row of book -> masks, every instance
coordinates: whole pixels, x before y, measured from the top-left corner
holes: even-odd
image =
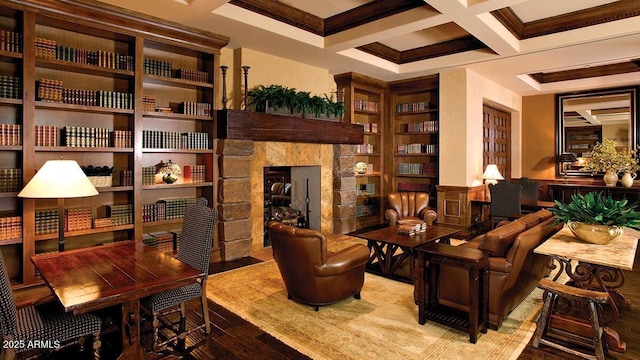
[[[436,105],[431,103],[428,101],[417,101],[419,102],[404,103],[400,103],[396,105],[395,109],[397,114],[398,113],[410,112],[425,111],[431,109],[435,109]]]
[[[373,154],[374,152],[374,145],[365,143],[366,144],[353,145],[353,151],[357,154]]]
[[[58,45],[56,40],[37,37],[35,40],[35,56],[39,57],[90,65],[98,66],[112,69],[116,69],[130,71],[134,71],[134,65],[133,56],[108,51],[98,50],[95,51],[83,49],[79,49],[62,45]]]
[[[63,130],[64,145],[67,147],[109,147],[110,139],[110,130],[107,128],[95,128],[80,126],[66,126]]]
[[[438,121],[423,121],[425,122],[412,123],[402,124],[401,129],[402,132],[438,132]]]
[[[58,127],[54,126],[44,125],[35,125],[36,146],[58,146]]]
[[[357,189],[357,195],[374,195],[376,192],[376,184],[374,183],[363,183],[359,185]]]
[[[2,123],[0,126],[0,146],[18,146],[22,145],[22,126],[18,124],[6,124]]]
[[[402,175],[414,175],[435,176],[437,172],[436,163],[397,163],[397,174]]]
[[[396,154],[437,154],[438,150],[438,144],[431,144],[413,143],[411,144],[398,144],[396,150]]]
[[[209,74],[208,72],[190,69],[181,68],[177,70],[177,78],[190,81],[198,82],[209,83]]]
[[[120,182],[121,186],[132,186],[133,184],[133,171],[131,170],[122,170],[120,173]]]
[[[183,182],[188,183],[201,183],[206,181],[206,165],[184,165],[182,170],[183,176]]]
[[[167,61],[145,57],[143,63],[144,73],[147,74],[166,77],[172,77],[172,63]]]
[[[37,83],[37,97],[39,101],[55,102],[88,106],[93,106],[123,109],[133,109],[134,103],[132,93],[114,91],[74,89],[63,88],[63,81],[54,79],[42,78]]]
[[[23,42],[23,38],[21,33],[10,30],[0,29],[0,50],[4,51],[15,52],[22,52]]]
[[[155,111],[156,103],[156,97],[155,95],[147,94],[143,94],[143,111],[147,112],[151,112]]]
[[[204,116],[212,116],[212,108],[211,104],[207,103],[191,102],[180,102],[179,112],[187,115]]]
[[[143,204],[142,210],[143,222],[154,222],[175,219],[179,219],[183,217],[185,207],[195,203],[196,199],[194,198],[178,198],[174,199],[159,200],[154,203]]]
[[[18,77],[10,76],[6,76],[2,75],[0,78],[0,97],[3,98],[19,99],[22,98],[22,78]]]
[[[145,185],[151,185],[155,184],[155,176],[157,172],[156,166],[146,166],[142,168],[142,184]]]
[[[22,237],[22,216],[12,216],[10,217],[4,217],[0,218],[0,240],[16,239]]]
[[[91,229],[93,224],[92,213],[92,208],[74,208],[72,209],[65,209],[64,216],[65,216],[64,221],[65,231],[76,231],[80,230]]]
[[[171,255],[177,250],[177,243],[176,234],[172,232],[164,231],[159,231],[161,232],[147,233],[143,234],[142,238],[143,244],[156,248],[159,251]]]
[[[377,102],[370,101],[358,99],[354,99],[354,110],[368,111],[371,112],[379,112],[380,110],[379,103]]]
[[[209,134],[205,133],[187,132],[183,133],[179,132],[155,130],[143,130],[143,148],[152,149],[209,149]]]
[[[21,190],[22,186],[22,170],[13,168],[0,168],[0,192],[17,192]]]
[[[133,204],[124,204],[122,205],[110,205],[106,206],[106,217],[110,218],[113,225],[114,226],[133,224]]]
[[[367,133],[378,133],[378,124],[376,123],[360,123],[356,122],[355,124],[356,124],[360,125],[364,127],[364,132]]]

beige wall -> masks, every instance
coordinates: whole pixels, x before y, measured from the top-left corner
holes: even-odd
[[[546,95],[527,96],[522,99],[523,121],[523,127],[522,131],[523,135],[522,175],[534,179],[551,180],[556,178],[555,173],[555,148],[556,144],[555,135],[556,122],[555,121],[555,95],[550,94]]]
[[[483,172],[482,163],[483,142],[482,116],[484,103],[504,111],[511,112],[512,128],[512,152],[511,177],[521,177],[521,155],[522,133],[521,126],[522,98],[518,95],[491,81],[467,69],[455,69],[440,73],[440,184],[454,186],[476,186],[482,184],[481,176]]]

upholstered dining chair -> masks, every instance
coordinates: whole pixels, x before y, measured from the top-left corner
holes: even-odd
[[[1,251],[0,252],[0,336],[3,340],[3,344],[20,344],[16,346],[4,346],[0,351],[0,359],[13,359],[17,356],[21,359],[25,354],[29,357],[39,355],[38,350],[26,345],[29,341],[40,340],[60,341],[60,347],[54,350],[59,350],[75,344],[84,344],[84,339],[90,337],[93,344],[93,354],[95,359],[99,359],[101,343],[100,338],[102,322],[98,316],[90,313],[76,315],[62,311],[56,304],[51,304],[45,308],[32,305],[17,309],[11,288],[9,278]]]
[[[489,184],[489,189],[491,197],[490,208],[490,213],[491,227],[494,228],[498,221],[507,220],[511,217],[521,215],[521,204],[520,200],[521,192],[521,186],[518,184],[512,184],[506,181],[500,181],[496,184]]]
[[[206,284],[208,276],[211,249],[213,238],[213,230],[217,215],[217,211],[208,207],[206,198],[198,198],[195,204],[190,205],[185,208],[182,226],[182,233],[178,250],[177,259],[184,262],[201,271],[204,275],[195,283],[156,294],[141,300],[141,306],[143,311],[153,316],[153,348],[156,350],[175,340],[183,341],[187,335],[204,327],[206,333],[210,334],[210,326],[206,293]],[[186,311],[185,302],[196,298],[200,298],[204,323],[191,329],[186,330]],[[175,335],[168,338],[160,343],[159,334],[160,323],[172,324],[168,321],[161,321],[165,317],[180,310],[180,321],[178,329],[174,329]]]
[[[533,181],[526,177],[521,177],[518,183],[521,187],[521,196],[520,196],[522,200],[537,201],[538,199],[539,181]]]

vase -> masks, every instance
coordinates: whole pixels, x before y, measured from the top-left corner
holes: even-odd
[[[612,187],[616,186],[618,179],[617,173],[613,170],[607,170],[604,176],[603,177],[604,182],[607,187]]]
[[[569,221],[567,224],[572,233],[580,240],[584,242],[600,245],[603,245],[608,243],[615,238],[622,234],[623,231],[622,227],[597,224],[590,224],[574,221]]]
[[[178,180],[178,179],[177,175],[171,174],[165,174],[162,178],[163,181],[168,184],[172,184]]]
[[[634,179],[635,179],[637,175],[636,173],[626,172],[625,172],[621,180],[622,185],[626,187],[630,187],[633,185]]]

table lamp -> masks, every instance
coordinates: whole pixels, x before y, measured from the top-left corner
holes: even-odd
[[[577,159],[574,155],[573,153],[562,153],[561,155],[557,156],[556,160],[560,165],[562,167],[562,171],[564,175],[564,184],[568,183],[567,175],[567,171],[566,167],[568,163],[572,163],[577,161]]]
[[[504,177],[500,173],[498,169],[496,164],[488,164],[482,176],[483,179],[485,179],[485,197],[490,198],[489,184],[497,184],[497,180],[504,180]]]
[[[70,160],[48,160],[40,169],[18,195],[18,197],[31,198],[58,198],[58,249],[60,252],[64,251],[64,198],[75,198],[99,195],[97,190],[86,176],[76,161]]]

